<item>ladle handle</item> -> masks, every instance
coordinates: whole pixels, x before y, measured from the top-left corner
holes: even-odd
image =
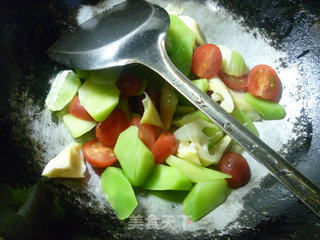
[[[278,154],[261,140],[249,131],[233,117],[199,89],[174,66],[167,55],[164,44],[165,35],[159,39],[159,43],[157,48],[150,50],[148,56],[142,59],[141,63],[149,67],[161,75],[167,81],[179,92],[197,107],[201,111],[222,129],[226,133],[236,141],[241,146],[254,158],[261,164],[276,178],[284,185],[298,198],[314,212],[320,218],[320,191],[318,187],[305,177],[287,161]]]

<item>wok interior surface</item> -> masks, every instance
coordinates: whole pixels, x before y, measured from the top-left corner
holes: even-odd
[[[0,156],[1,190],[8,184],[14,188],[32,187],[31,195],[39,209],[26,208],[28,219],[20,219],[12,209],[7,207],[0,213],[0,237],[3,230],[7,225],[7,236],[42,239],[73,239],[79,239],[82,235],[121,239],[218,239],[299,239],[318,239],[320,230],[319,221],[308,209],[253,160],[249,160],[252,171],[252,179],[248,185],[241,190],[234,191],[229,197],[226,203],[198,222],[190,224],[181,214],[180,201],[185,197],[183,193],[171,193],[167,194],[144,192],[137,189],[139,205],[133,216],[141,216],[144,222],[149,215],[155,215],[162,223],[172,222],[161,229],[156,226],[149,228],[130,227],[130,221],[119,221],[105,199],[99,186],[99,174],[89,166],[85,180],[49,180],[40,177],[43,168],[47,162],[72,140],[66,130],[49,111],[44,108],[44,101],[50,87],[50,79],[63,67],[49,60],[45,52],[61,35],[83,21],[120,1],[66,1],[13,1],[0,3],[1,35],[0,55],[1,91],[1,147]],[[316,184],[320,186],[320,166],[318,162],[320,157],[320,116],[318,108],[320,101],[320,23],[319,19],[320,3],[316,1],[250,1],[170,1],[177,6],[185,8],[185,14],[195,17],[209,42],[224,44],[241,52],[250,68],[259,63],[270,64],[276,68],[284,86],[282,102],[287,110],[287,116],[284,120],[258,123],[261,138],[293,164]],[[152,1],[165,7],[169,1]],[[64,210],[57,211],[56,205],[62,206]]]

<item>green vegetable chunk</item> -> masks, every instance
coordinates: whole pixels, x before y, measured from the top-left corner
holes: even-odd
[[[88,121],[80,119],[70,114],[67,114],[63,116],[63,121],[73,138],[77,138],[81,136],[92,129],[96,126],[96,122],[92,121]]]
[[[95,121],[104,121],[117,105],[119,100],[119,95],[120,91],[116,87],[114,82],[114,86],[105,86],[101,84],[96,84],[89,80],[87,80],[80,88],[78,92],[79,94],[79,100],[80,102],[92,117]]]
[[[138,204],[133,190],[131,185],[123,171],[121,169],[114,167],[109,167],[101,174],[101,186],[105,195],[106,195],[111,206],[115,211],[119,219],[122,220],[128,218],[134,210]]]
[[[141,186],[145,183],[153,169],[154,165],[154,158],[152,153],[144,144],[138,137],[138,128],[134,126],[131,126],[120,134],[114,149],[115,154],[119,161],[121,166],[128,177],[130,183],[134,186]]]
[[[232,112],[232,116],[234,117],[250,131],[256,136],[259,137],[259,133],[253,122],[251,120],[249,116],[244,112],[238,109]]]
[[[286,113],[284,107],[279,104],[274,102],[253,97],[250,93],[245,93],[244,96],[245,100],[258,112],[262,119],[269,120],[283,119],[285,117]]]
[[[218,206],[224,202],[227,196],[227,182],[224,178],[215,180],[197,183],[190,192],[184,200],[182,206],[182,212],[186,215],[193,221],[197,221],[209,213]]]
[[[160,116],[161,122],[162,122],[165,129],[170,129],[172,121],[172,118],[176,109],[178,102],[178,98],[176,92],[172,86],[165,82],[161,89],[160,104]]]
[[[195,35],[185,24],[179,17],[174,15],[170,15],[170,25],[168,31],[166,42],[166,49],[170,58],[173,63],[184,75],[188,76],[190,73],[193,54],[193,49],[195,45]]]
[[[167,164],[178,169],[179,170],[185,175],[193,182],[195,183],[207,181],[224,178],[231,178],[231,176],[215,170],[203,167],[197,166],[188,161],[176,157],[172,155],[170,156],[169,156],[167,160],[166,159]]]
[[[50,110],[54,111],[58,111],[62,109],[64,107],[73,99],[77,92],[81,84],[80,80],[76,74],[72,71],[70,70],[66,70],[58,73],[53,81],[51,88],[45,101],[46,105]]]
[[[177,169],[175,168],[160,164],[157,164],[152,173],[150,177],[143,187],[144,189],[153,190],[189,190],[192,188],[192,184],[190,180],[183,174]]]

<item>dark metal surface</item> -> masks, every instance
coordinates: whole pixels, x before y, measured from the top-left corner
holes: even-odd
[[[54,68],[54,64],[47,59],[45,51],[65,30],[74,25],[75,11],[61,2],[48,4],[44,1],[31,1],[1,3],[0,16],[3,26],[1,30],[1,85],[1,136],[2,150],[0,154],[1,168],[1,181],[9,182],[13,185],[31,185],[38,181],[42,168],[35,160],[41,160],[41,152],[54,147],[49,144],[45,148],[30,137],[34,131],[28,127],[31,122],[39,119],[37,114],[28,116],[19,112],[24,105],[29,108],[30,102],[42,112],[44,99],[49,88],[47,81],[58,69]],[[282,59],[283,66],[293,64],[299,69],[301,93],[297,101],[303,101],[304,106],[299,118],[295,121],[297,134],[302,137],[287,143],[282,150],[288,159],[294,159],[293,163],[303,172],[319,185],[320,181],[319,174],[320,117],[318,113],[320,84],[319,77],[320,52],[319,47],[319,3],[294,1],[259,1],[249,2],[218,1],[221,5],[225,6],[237,16],[244,16],[244,23],[252,27],[261,27],[264,34],[272,39],[273,46],[288,52],[288,59]],[[229,239],[319,239],[319,221],[287,192],[269,176],[263,180],[260,189],[254,189],[246,196],[243,210],[237,220],[243,227],[222,235],[206,235],[199,232],[198,239],[231,238]],[[110,233],[128,239],[148,239],[152,237],[167,239],[196,238],[189,233],[171,234],[165,231],[141,230],[137,229],[124,232],[124,225],[119,223],[113,216],[107,217],[99,211],[99,199],[92,201],[93,194],[86,191],[81,182],[48,181],[45,185],[60,197],[62,203],[69,213],[81,220],[80,226],[86,228],[91,235],[108,237]],[[69,229],[80,229],[71,225]],[[77,1],[67,1],[68,5]],[[299,135],[302,130],[306,135]],[[29,90],[27,96],[25,90]]]

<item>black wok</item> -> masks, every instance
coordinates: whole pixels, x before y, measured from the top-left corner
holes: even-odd
[[[241,208],[237,208],[237,214],[227,212],[222,213],[229,223],[221,228],[216,227],[217,221],[208,216],[207,222],[212,221],[212,225],[199,225],[188,232],[182,229],[128,228],[129,221],[119,222],[108,205],[99,193],[98,177],[89,171],[84,181],[66,180],[49,180],[40,177],[44,164],[52,157],[70,140],[55,118],[44,110],[44,100],[50,87],[49,79],[63,67],[49,60],[45,51],[64,33],[78,24],[80,4],[98,4],[98,0],[25,1],[1,1],[0,6],[0,125],[1,142],[0,161],[0,239],[85,239],[89,236],[107,239],[285,239],[320,239],[320,220],[270,175],[264,176],[241,197]],[[283,103],[288,111],[288,117],[280,122],[271,122],[264,130],[262,124],[262,138],[296,166],[303,173],[316,184],[320,186],[320,115],[318,110],[320,103],[320,1],[275,0],[269,1],[232,0],[204,1],[175,1],[178,5],[198,7],[188,12],[198,20],[209,40],[221,41],[222,37],[216,36],[219,32],[219,24],[230,26],[225,22],[213,21],[224,19],[223,14],[229,15],[226,21],[236,22],[235,29],[240,28],[241,36],[230,35],[225,38],[235,39],[232,44],[245,56],[254,51],[258,60],[265,59],[275,66],[285,79]],[[149,212],[150,199],[158,199],[160,207],[163,202],[169,203],[169,210],[177,214],[180,210],[177,203],[183,195],[165,196],[148,194],[137,191],[142,204],[134,214],[144,217],[160,212]],[[16,209],[6,195],[6,186],[16,189],[29,188],[34,185],[29,196],[33,199],[28,206],[24,205],[28,218],[21,218]],[[107,5],[100,3],[97,8],[80,7],[84,18]],[[254,50],[237,43],[244,39],[249,39]],[[200,16],[202,11],[209,15],[207,19]],[[236,217],[231,221],[226,217],[228,214]],[[163,1],[164,7],[168,1]]]

